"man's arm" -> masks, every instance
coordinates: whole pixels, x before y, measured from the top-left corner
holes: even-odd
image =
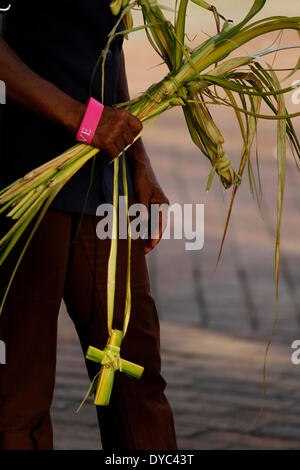
[[[50,120],[65,127],[75,136],[80,124],[86,108],[86,105],[77,101],[48,81],[45,80],[33,71],[24,63],[8,45],[3,38],[0,38],[0,79],[6,82],[7,96],[21,105]],[[95,147],[103,149],[109,153],[111,157],[116,157],[126,146],[132,142],[134,138],[140,131],[142,126],[139,120],[124,110],[115,110],[109,107],[105,107],[102,117],[92,143]]]
[[[149,215],[151,204],[168,205],[169,202],[158,182],[141,138],[140,138],[126,151],[134,174],[134,186],[136,194],[138,198],[138,202],[145,205]],[[124,53],[122,52],[120,60],[117,90],[117,102],[121,103],[129,101],[130,99],[126,74]],[[145,252],[147,253],[153,249],[161,239],[163,228],[163,221],[161,216],[157,230],[157,232],[153,239],[149,239],[145,246]]]

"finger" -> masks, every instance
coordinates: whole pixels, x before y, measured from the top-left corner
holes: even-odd
[[[129,115],[128,124],[130,128],[134,133],[136,135],[141,132],[141,131],[143,128],[143,126],[140,120],[134,116],[133,115]]]
[[[168,222],[169,207],[169,203],[168,201],[161,205],[160,204],[161,212],[161,217],[159,221],[160,226],[160,230],[161,236],[162,236],[167,226]]]
[[[168,217],[169,207],[167,199],[164,199],[164,202],[162,202],[162,198],[160,198],[160,201],[154,199],[156,198],[151,198],[150,202],[151,212],[151,238],[161,238],[161,237],[165,230],[168,222]]]
[[[116,139],[115,144],[119,151],[119,153],[123,151],[126,145],[123,140],[123,138],[119,137],[120,138]]]
[[[147,255],[151,250],[152,252],[152,247],[151,249],[148,245],[145,245],[144,249],[144,253]]]
[[[133,143],[135,137],[133,133],[132,132],[128,126],[127,129],[124,133],[123,131],[122,137],[126,145],[126,146],[131,144],[132,143]]]
[[[145,253],[150,252],[160,241],[166,228],[168,220],[168,204],[167,198],[164,203],[153,202],[152,198],[150,204],[150,205],[155,204],[159,205],[160,210],[158,220],[155,217],[155,220],[151,220],[149,225],[150,225],[149,231],[151,234],[151,238],[145,247]],[[151,224],[155,224],[152,227]],[[151,212],[152,215],[152,209]]]
[[[110,157],[113,158],[113,159],[118,157],[120,153],[120,151],[119,150],[115,144],[111,144],[106,150]]]
[[[152,251],[155,247],[160,241],[160,239],[151,239],[146,245],[145,243],[144,250],[145,254],[147,254]]]
[[[137,192],[137,198],[138,202],[142,207],[140,216],[142,221],[148,221],[149,219],[149,212],[150,200],[151,194],[146,193],[142,190]]]
[[[153,233],[152,231],[151,236],[150,245],[154,247],[160,240],[162,236],[163,231],[162,230],[162,226],[163,216],[161,212],[159,215],[159,219],[158,226],[154,228]]]

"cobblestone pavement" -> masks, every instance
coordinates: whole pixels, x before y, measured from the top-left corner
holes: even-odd
[[[290,348],[277,345],[273,346],[268,360],[268,387],[264,413],[258,422],[253,422],[263,402],[262,373],[262,365],[264,353],[264,345],[257,341],[241,339],[225,334],[212,332],[202,328],[188,327],[172,323],[162,322],[161,329],[163,368],[163,374],[168,383],[166,393],[174,411],[179,449],[300,449],[300,404],[299,372],[290,360]],[[72,325],[64,317],[64,332],[60,339],[58,361],[57,382],[52,412],[55,434],[55,448],[60,449],[100,449],[100,441],[94,406],[88,401],[77,415],[75,412],[89,385],[79,344],[76,340]]]
[[[300,367],[291,364],[291,343],[300,337],[300,253],[299,248],[300,216],[299,173],[296,169],[292,156],[288,155],[287,178],[282,235],[280,285],[279,318],[268,361],[268,396],[263,416],[250,431],[246,432],[263,403],[263,385],[262,370],[265,347],[274,321],[275,300],[274,277],[274,242],[276,222],[276,124],[267,122],[260,126],[258,134],[261,178],[263,186],[260,215],[257,204],[250,194],[246,175],[238,194],[222,258],[217,270],[214,269],[230,194],[221,190],[216,178],[209,194],[204,193],[210,165],[192,144],[179,111],[175,110],[162,117],[146,130],[145,141],[159,179],[172,203],[205,203],[205,245],[202,251],[185,251],[184,240],[162,241],[160,245],[148,258],[153,294],[156,300],[162,324],[162,350],[164,374],[168,382],[167,394],[174,411],[180,449],[300,449]],[[96,449],[100,446],[94,408],[87,404],[77,416],[74,412],[88,386],[83,361],[75,334],[64,312],[61,317],[57,382],[52,414],[54,419],[56,449]],[[130,42],[125,46],[132,94],[136,94],[164,74],[159,68],[149,70],[154,56],[140,44]],[[236,167],[242,143],[232,114],[216,109],[214,114],[226,136],[226,149]],[[291,51],[289,57],[280,63],[282,67],[297,61],[297,54]],[[287,104],[292,112],[300,111],[291,101]],[[287,42],[293,43],[296,37],[291,35]],[[266,42],[260,42],[259,49],[266,47]],[[295,126],[300,130],[299,119]]]

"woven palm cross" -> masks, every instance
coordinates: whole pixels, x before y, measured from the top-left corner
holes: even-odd
[[[123,336],[123,332],[119,330],[114,329],[104,350],[100,350],[90,346],[86,354],[86,358],[102,365],[94,399],[94,404],[97,405],[107,406],[109,403],[113,386],[115,374],[117,370],[123,372],[127,375],[138,379],[142,376],[144,369],[143,367],[121,358],[120,355],[120,349]]]

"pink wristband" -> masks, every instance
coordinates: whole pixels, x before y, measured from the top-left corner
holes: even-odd
[[[102,115],[105,106],[93,98],[90,98],[82,121],[79,128],[76,138],[77,141],[87,144],[91,144]]]

